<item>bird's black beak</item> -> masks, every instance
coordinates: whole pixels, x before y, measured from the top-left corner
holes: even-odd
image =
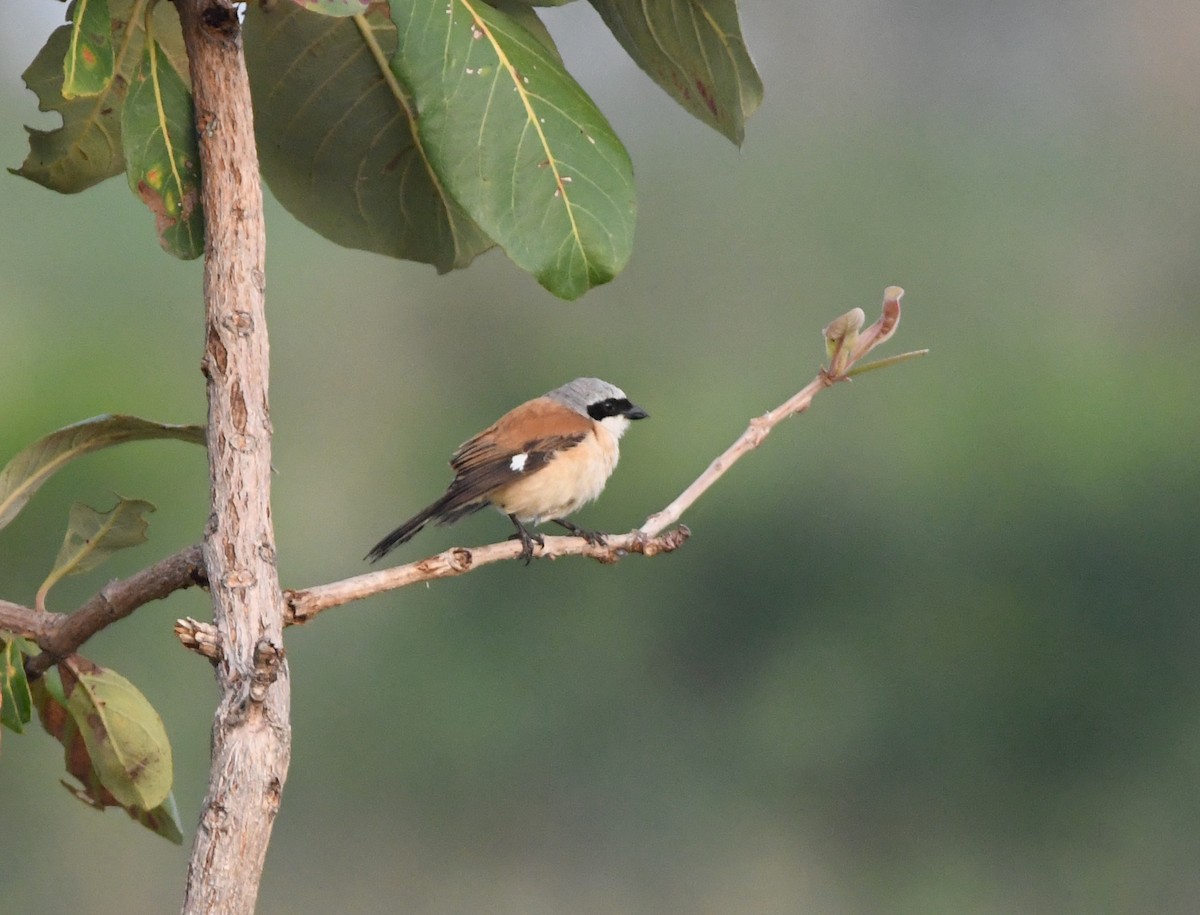
[[[645,410],[638,406],[630,403],[630,407],[621,414],[629,420],[635,420],[648,418],[649,414]]]

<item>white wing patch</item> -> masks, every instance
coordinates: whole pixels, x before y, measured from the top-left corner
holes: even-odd
[[[524,469],[529,455],[526,453],[520,453],[512,456],[510,463],[510,469],[516,473],[521,473]]]

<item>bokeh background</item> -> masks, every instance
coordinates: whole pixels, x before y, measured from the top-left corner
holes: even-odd
[[[511,405],[583,373],[609,377],[653,414],[626,438],[621,469],[581,523],[624,531],[673,498],[748,422],[808,381],[822,356],[820,327],[854,305],[874,316],[886,284],[906,287],[904,322],[888,351],[930,346],[930,357],[831,390],[744,461],[685,518],[695,536],[679,554],[605,567],[579,561],[498,567],[340,609],[287,636],[294,686],[295,753],[258,906],[263,913],[1188,913],[1200,910],[1200,562],[1200,315],[1200,7],[1190,0],[984,3],[793,2],[745,5],[745,28],[767,90],[741,151],[691,120],[624,59],[592,10],[577,3],[548,17],[568,61],[614,123],[634,157],[641,203],[635,255],[622,277],[571,305],[555,300],[495,252],[455,276],[333,247],[270,205],[269,262],[276,519],[283,582],[298,587],[361,573],[365,549],[445,486],[451,449]],[[6,175],[0,178],[0,461],[58,426],[110,410],[175,422],[202,422],[200,267],[158,253],[149,217],[119,179],[68,199]],[[3,735],[0,885],[6,912],[172,912],[180,901],[187,855],[111,812],[94,814],[59,788],[61,749],[39,731]],[[155,501],[150,543],[53,592],[58,610],[198,537],[206,514],[203,454],[179,443],[146,443],[94,456],[59,474],[0,537],[0,595],[28,603],[55,554],[72,500],[108,507],[114,492]],[[86,651],[136,681],[162,712],[176,752],[178,801],[189,839],[205,783],[214,686],[207,666],[174,643],[172,619],[209,613],[205,594],[182,593],[101,634]],[[18,76],[64,11],[49,0],[0,7],[0,161],[15,167],[25,154],[21,123],[52,126]],[[405,546],[397,560],[507,535],[505,521],[486,513]]]

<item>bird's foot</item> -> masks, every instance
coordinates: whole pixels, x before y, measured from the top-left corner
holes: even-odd
[[[555,523],[563,527],[572,534],[583,538],[590,544],[594,546],[602,546],[606,544],[606,537],[601,533],[583,528],[563,519],[553,519]]]
[[[532,558],[534,542],[540,547],[544,548],[544,537],[538,533],[532,533],[514,516],[510,514],[509,517],[517,528],[517,532],[510,536],[510,540],[520,540],[522,547],[519,557],[523,559],[525,565],[529,565]]]

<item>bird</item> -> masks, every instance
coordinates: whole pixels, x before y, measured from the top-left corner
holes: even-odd
[[[446,526],[491,504],[510,518],[522,545],[520,557],[529,565],[535,543],[544,547],[542,535],[530,531],[526,525],[552,521],[593,544],[603,544],[603,536],[575,525],[564,518],[599,497],[619,460],[619,440],[632,421],[647,418],[649,414],[634,403],[616,386],[595,377],[581,377],[515,407],[487,428],[457,447],[449,462],[456,475],[442,496],[381,539],[364,558],[374,563],[421,531],[430,522]]]

